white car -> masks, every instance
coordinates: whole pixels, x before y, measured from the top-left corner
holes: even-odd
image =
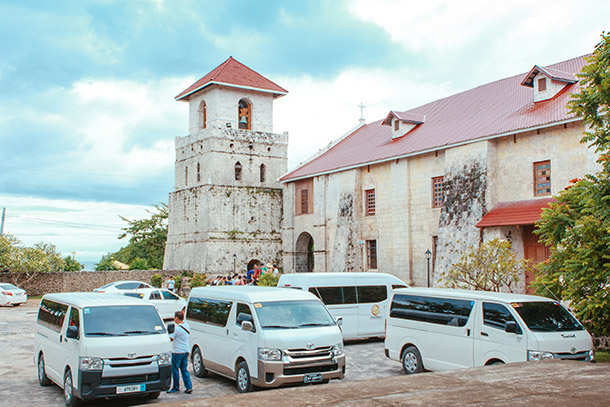
[[[26,302],[27,300],[27,296],[26,291],[10,283],[0,283],[0,306],[17,306]]]
[[[168,290],[153,288],[142,288],[144,289],[131,290],[122,292],[123,295],[140,298],[153,304],[161,316],[165,321],[169,320],[173,320],[175,312],[180,311],[187,305],[186,301],[182,298]]]
[[[98,288],[94,289],[93,292],[104,293],[121,293],[125,290],[132,290],[146,288],[153,288],[152,286],[146,283],[138,281],[115,281],[117,282],[110,283]]]

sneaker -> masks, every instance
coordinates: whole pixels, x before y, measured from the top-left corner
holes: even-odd
[[[190,394],[192,393],[192,389],[188,389],[183,393]]]
[[[171,389],[166,392],[167,393],[178,393],[179,391],[179,389]]]

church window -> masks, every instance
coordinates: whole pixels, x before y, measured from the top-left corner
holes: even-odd
[[[251,130],[251,116],[252,110],[251,105],[246,99],[240,99],[238,106],[238,125],[239,129],[244,129]]]
[[[370,189],[365,191],[365,212],[366,216],[374,216],[375,214],[376,205],[375,198],[375,189]]]
[[[534,163],[534,196],[546,196],[551,195],[551,172],[550,161],[549,160],[545,161],[539,162]]]
[[[437,208],[442,207],[444,199],[445,191],[444,177],[443,176],[439,177],[432,177],[432,204],[433,208]]]
[[[260,167],[260,182],[265,182],[266,178],[266,168],[265,164],[261,164]]]
[[[366,242],[367,256],[367,269],[377,269],[377,249],[376,240],[367,240]]]
[[[201,124],[201,128],[204,129],[206,128],[207,124],[207,106],[205,101],[202,101],[200,105],[200,111],[199,109]]]
[[[242,178],[242,166],[240,162],[237,162],[235,165],[235,179],[236,181],[240,181]]]
[[[198,163],[197,166],[197,182],[199,183],[201,179],[200,168],[200,163]]]
[[[397,131],[399,130],[399,126],[400,124],[399,120],[395,120],[394,123],[394,130]]]
[[[188,186],[188,167],[185,167],[185,181],[184,179],[185,186]]]
[[[541,92],[548,90],[547,89],[546,78],[540,78],[538,81],[538,91]]]
[[[308,214],[313,213],[313,179],[308,179],[295,182],[295,215]]]

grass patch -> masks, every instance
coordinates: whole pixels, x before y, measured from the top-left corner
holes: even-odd
[[[34,296],[28,295],[28,300],[31,299],[41,299],[42,297],[42,295],[38,295]]]
[[[599,351],[595,353],[595,358],[597,362],[604,363],[610,363],[610,352]]]

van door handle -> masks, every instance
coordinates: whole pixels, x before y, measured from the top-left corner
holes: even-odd
[[[63,340],[63,336],[61,335],[60,334],[59,342],[61,343]]]
[[[470,329],[468,329],[466,330],[467,336],[470,336]]]
[[[480,332],[481,335],[483,336],[487,336],[488,337],[489,336],[488,333],[484,332]]]

